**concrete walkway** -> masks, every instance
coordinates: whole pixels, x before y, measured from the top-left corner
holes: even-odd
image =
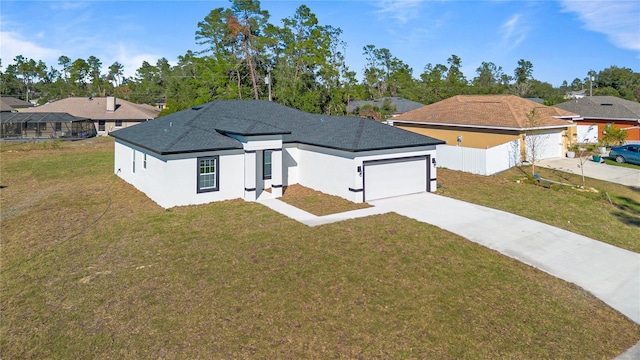
[[[583,164],[584,176],[595,179],[603,180],[628,186],[636,187],[640,189],[640,167],[637,169],[619,166],[607,165],[603,163],[598,163],[590,160],[584,159]],[[580,161],[575,158],[555,158],[551,159],[542,160],[536,164],[536,166],[554,169],[565,172],[581,175]]]
[[[629,251],[564,230],[522,217],[501,211],[433,194],[422,193],[374,201],[369,203],[375,207],[319,217],[275,199],[261,200],[259,202],[282,214],[310,226],[315,226],[343,220],[393,212],[423,222],[434,225],[542,270],[561,279],[571,282],[581,287],[603,301],[635,322],[640,324],[640,254]]]

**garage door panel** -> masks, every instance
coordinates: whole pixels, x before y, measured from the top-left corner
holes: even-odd
[[[563,142],[561,133],[545,133],[541,134],[535,134],[527,135],[525,142],[527,155],[526,157],[528,161],[531,161],[533,152],[535,151],[537,161],[545,159],[562,157],[562,150]]]
[[[384,198],[427,191],[427,157],[412,157],[414,158],[397,159],[368,162],[364,162],[364,183],[365,201],[369,201]]]

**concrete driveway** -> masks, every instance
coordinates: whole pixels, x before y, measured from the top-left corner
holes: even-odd
[[[433,194],[424,193],[374,201],[370,203],[381,210],[391,211],[444,229],[542,270],[552,275],[577,285],[594,295],[635,322],[640,324],[640,254],[629,251],[564,230],[519,216],[501,211]]]
[[[509,213],[429,193],[423,193],[372,201],[370,208],[320,217],[308,213],[276,199],[261,200],[260,203],[278,212],[309,226],[316,226],[339,221],[367,216],[392,212],[426,223],[434,225],[542,270],[561,279],[574,283],[600,299],[635,322],[640,324],[640,254],[629,251],[564,230]]]
[[[586,159],[583,163],[584,176],[591,178],[603,180],[628,186],[640,188],[640,165],[637,169],[625,167],[609,165],[602,163],[597,163]],[[565,172],[581,175],[580,162],[577,158],[556,158],[543,160],[537,163],[536,166],[555,169]]]

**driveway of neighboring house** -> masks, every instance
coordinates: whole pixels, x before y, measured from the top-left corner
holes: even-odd
[[[628,186],[640,188],[640,165],[637,169],[626,167],[609,165],[602,163],[598,163],[591,160],[584,160],[583,163],[584,176],[591,178],[603,180]],[[581,175],[580,160],[576,158],[555,158],[538,161],[537,166],[548,168],[556,169],[560,171]]]

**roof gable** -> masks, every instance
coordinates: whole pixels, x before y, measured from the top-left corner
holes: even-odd
[[[284,143],[300,143],[349,151],[359,151],[433,145],[445,143],[439,140],[413,133],[370,120],[356,117],[345,117],[311,114],[275,103],[261,100],[219,100],[168,115],[157,119],[110,133],[114,137],[162,154],[229,149],[242,149],[242,144],[237,140],[225,135],[230,134],[250,136],[257,135],[282,135]]]
[[[492,128],[517,129],[525,129],[530,127],[527,115],[534,108],[540,115],[540,122],[537,127],[561,127],[571,124],[565,120],[559,119],[559,117],[571,119],[578,116],[574,113],[561,109],[546,106],[530,100],[524,99],[514,95],[458,95],[404,114],[395,117],[392,121],[407,121],[420,123],[468,126]]]
[[[155,118],[159,115],[160,110],[145,104],[137,104],[124,100],[115,98],[116,106],[114,111],[107,111],[107,97],[69,97],[26,110],[30,112],[66,112],[74,116],[85,117],[94,120],[134,120],[143,121]]]
[[[585,118],[616,119],[623,119],[636,120],[640,119],[640,103],[612,96],[587,96],[582,98],[572,100],[555,105],[555,107],[576,113]]]

